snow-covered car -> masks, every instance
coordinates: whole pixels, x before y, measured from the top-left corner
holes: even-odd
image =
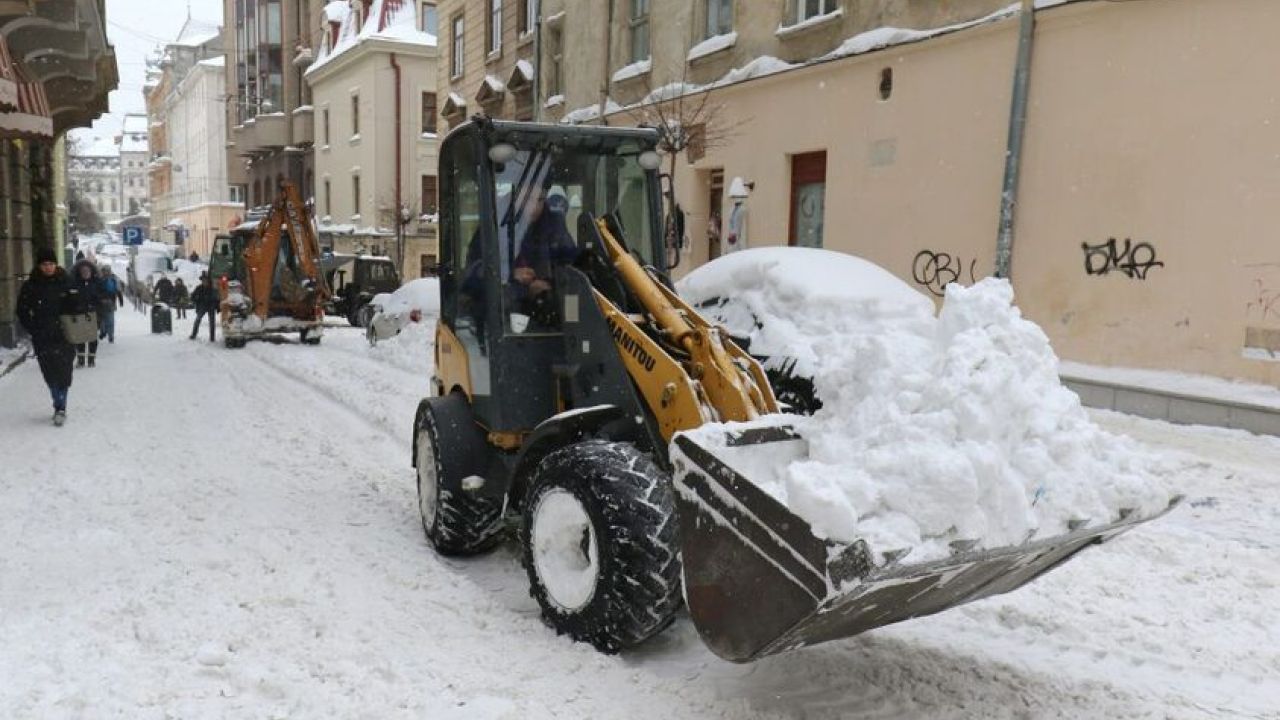
[[[831,327],[824,318],[833,306],[872,317],[911,316],[933,311],[932,301],[882,268],[855,256],[821,249],[770,246],[727,254],[690,272],[677,284],[680,295],[711,321],[720,324],[743,349],[761,361],[779,400],[795,413],[810,414],[823,406],[814,385],[817,355],[813,341],[829,334]]]
[[[366,314],[359,319],[366,329],[366,336],[371,344],[396,336],[409,323],[437,317],[440,310],[439,282],[437,278],[419,278],[408,283],[391,293],[379,293],[361,311]]]

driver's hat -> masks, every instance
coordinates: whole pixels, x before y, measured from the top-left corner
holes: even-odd
[[[563,187],[559,185],[553,185],[548,192],[546,200],[546,205],[549,210],[562,214],[566,212],[569,206],[568,197]]]

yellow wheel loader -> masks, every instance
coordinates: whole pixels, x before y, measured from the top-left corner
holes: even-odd
[[[803,457],[806,443],[783,426],[736,433],[713,452],[682,433],[710,422],[752,420],[778,411],[778,403],[759,364],[679,298],[666,275],[655,130],[539,125],[476,118],[454,129],[441,144],[441,313],[436,335],[434,394],[421,402],[415,419],[413,453],[422,522],[429,542],[443,555],[468,555],[492,548],[514,519],[533,596],[549,626],[608,653],[632,647],[668,626],[684,601],[703,640],[722,658],[740,662],[849,635],[1017,588],[1096,542],[1110,538],[1147,518],[1134,517],[1017,547],[978,551],[958,543],[947,560],[913,565],[891,556],[877,562],[865,543],[840,544],[815,537],[807,523],[739,473],[750,468],[735,452]]]
[[[303,343],[315,345],[321,342],[325,315],[324,307],[331,294],[320,266],[320,248],[310,216],[295,186],[285,181],[270,210],[251,233],[233,233],[228,250],[240,253],[239,262],[224,262],[225,269],[220,278],[220,318],[225,346],[229,348],[243,347],[248,340],[286,332],[298,332]]]

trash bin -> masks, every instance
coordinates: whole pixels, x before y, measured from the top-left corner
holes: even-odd
[[[151,333],[156,334],[163,333],[172,334],[172,312],[168,305],[163,303],[155,303],[151,309]]]

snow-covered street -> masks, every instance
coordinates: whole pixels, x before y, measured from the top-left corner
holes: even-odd
[[[116,345],[103,345],[97,368],[76,372],[65,428],[51,426],[48,395],[32,360],[0,379],[0,718],[1059,718],[1280,718],[1280,439],[1097,413],[1095,421],[1161,453],[1185,505],[1014,593],[845,640],[740,666],[721,661],[703,647],[687,617],[637,652],[611,658],[557,636],[541,623],[513,542],[480,559],[445,560],[432,553],[422,534],[409,455],[413,413],[430,376],[429,327],[410,327],[406,335],[371,348],[357,330],[332,328],[320,347],[255,342],[239,352],[185,338],[191,320],[176,321],[174,336],[151,336],[142,314],[121,310]]]

